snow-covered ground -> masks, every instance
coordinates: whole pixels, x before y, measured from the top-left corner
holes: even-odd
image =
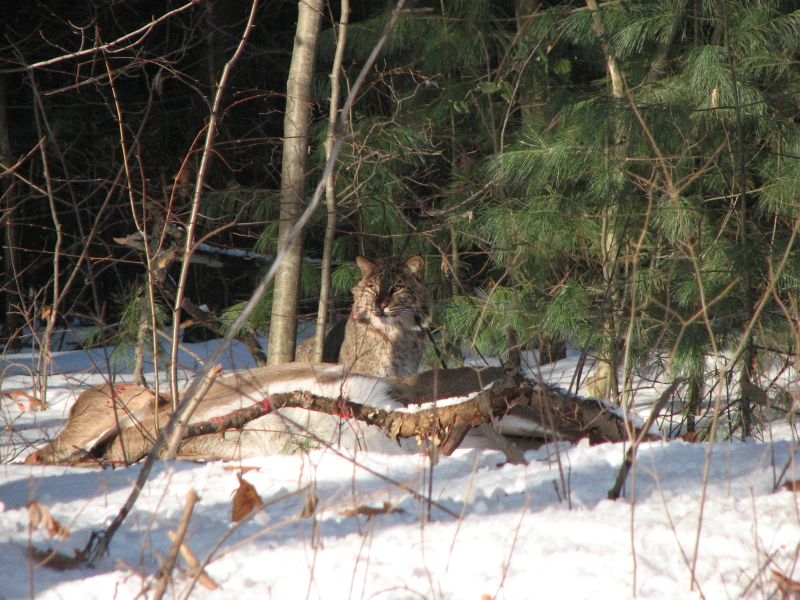
[[[528,466],[506,464],[499,451],[464,447],[434,466],[430,506],[428,459],[418,455],[348,454],[324,448],[301,455],[264,457],[239,463],[157,463],[134,509],[112,541],[109,554],[95,566],[61,571],[35,565],[28,551],[52,548],[70,556],[110,522],[123,504],[142,466],[112,470],[21,465],[24,455],[59,430],[73,400],[83,387],[110,379],[107,350],[57,352],[49,382],[49,410],[22,413],[11,397],[2,396],[0,410],[4,428],[0,437],[0,598],[133,598],[153,594],[155,578],[172,545],[167,532],[177,530],[190,489],[201,496],[188,527],[187,544],[202,561],[208,559],[207,574],[222,587],[215,592],[191,583],[181,558],[166,597],[319,599],[644,598],[781,598],[774,572],[799,580],[800,513],[795,492],[774,489],[796,446],[788,426],[776,426],[765,438],[771,442],[723,443],[712,446],[675,441],[643,444],[622,500],[606,500],[624,455],[623,445],[553,444],[526,453]],[[240,470],[266,502],[257,517],[238,526],[231,525],[231,504]],[[30,390],[35,357],[25,353],[4,357],[1,391]],[[29,531],[29,500],[42,503],[71,534],[66,540],[50,538],[45,528]],[[213,346],[192,344],[182,358],[186,378]],[[225,370],[253,366],[244,351],[235,346],[226,359]],[[570,358],[544,374],[553,380],[569,381],[575,361]],[[386,502],[399,511],[368,517],[347,515],[356,507],[382,507]],[[301,516],[313,489],[319,499],[312,516]],[[800,479],[792,462],[782,480]]]

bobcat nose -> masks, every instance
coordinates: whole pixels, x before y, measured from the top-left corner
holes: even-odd
[[[385,311],[385,310],[389,305],[392,299],[388,298],[384,298],[378,302],[378,312],[382,315]]]

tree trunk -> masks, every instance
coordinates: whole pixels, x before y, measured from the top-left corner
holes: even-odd
[[[689,382],[689,400],[686,409],[686,432],[690,434],[696,434],[696,417],[700,414],[703,380],[698,377],[692,377]]]
[[[137,385],[146,386],[146,380],[144,375],[145,357],[145,346],[148,341],[148,334],[150,330],[150,324],[151,320],[149,308],[150,306],[148,290],[151,287],[146,283],[142,286],[141,295],[141,305],[138,316],[138,324],[134,354],[133,380]],[[139,297],[139,292],[135,291],[135,296]],[[153,336],[157,335],[157,331],[153,331]]]
[[[287,85],[287,99],[284,123],[284,133],[278,246],[282,247],[303,210],[309,128],[311,120],[311,86],[314,69],[316,45],[321,28],[322,0],[301,0],[298,4],[298,21]],[[297,324],[297,311],[302,263],[302,240],[300,235],[291,244],[275,274],[273,304],[270,324],[268,358],[270,365],[293,361]]]
[[[607,372],[608,382],[607,393],[619,404],[620,398],[617,374],[618,360],[617,344],[618,334],[618,316],[622,308],[624,299],[618,285],[619,262],[621,243],[618,222],[619,200],[609,202],[603,210],[602,243],[602,269],[607,298],[603,318],[603,345],[598,370],[602,369]],[[588,8],[592,14],[593,28],[602,46],[611,85],[611,96],[617,100],[623,100],[625,91],[623,77],[616,58],[606,42],[606,34],[596,0],[585,0]],[[618,121],[608,158],[617,163],[623,159],[622,145],[626,136],[620,119]]]

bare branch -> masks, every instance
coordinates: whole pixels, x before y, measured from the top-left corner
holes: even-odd
[[[37,62],[27,66],[28,69],[37,69],[64,61],[85,56],[99,52],[114,51],[115,47],[139,35],[146,36],[156,25],[185,10],[199,3],[201,0],[189,0],[191,1],[157,18],[152,20],[143,26],[120,37],[110,42],[82,50],[66,54],[42,61]]]

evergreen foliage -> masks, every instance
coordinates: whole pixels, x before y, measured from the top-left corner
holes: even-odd
[[[642,2],[600,5],[605,37],[600,39],[590,11],[556,6],[541,12],[522,39],[529,48],[550,47],[546,68],[528,69],[529,104],[516,107],[520,115],[508,146],[485,156],[486,176],[496,185],[492,200],[476,209],[476,218],[463,229],[459,242],[484,248],[494,277],[510,279],[527,301],[512,308],[490,295],[467,302],[453,298],[442,313],[443,326],[463,343],[489,344],[512,319],[530,342],[544,334],[590,353],[602,353],[608,343],[604,320],[613,322],[612,346],[628,348],[635,364],[652,360],[653,351],[668,351],[672,373],[700,381],[715,350],[731,354],[745,343],[760,347],[778,339],[779,353],[791,354],[792,321],[758,315],[758,325],[748,334],[752,308],[774,279],[777,296],[766,301],[792,304],[798,262],[792,234],[798,203],[797,102],[790,97],[798,88],[798,70],[790,57],[796,50],[797,12],[781,2],[739,3]],[[613,56],[625,78],[625,97],[613,97],[605,58]],[[497,302],[507,311],[503,324],[494,318]],[[613,235],[615,255],[608,257],[605,239]]]
[[[137,343],[137,336],[143,317],[150,324],[151,320],[145,286],[140,285],[130,289],[122,296],[123,304],[120,320],[118,324],[112,353],[109,358],[114,371],[132,368],[134,357],[134,350]],[[155,322],[158,328],[165,328],[169,322],[169,310],[162,299],[156,298],[153,303],[155,310]],[[155,334],[160,354],[163,354],[163,341]],[[146,350],[152,351],[152,343]]]

